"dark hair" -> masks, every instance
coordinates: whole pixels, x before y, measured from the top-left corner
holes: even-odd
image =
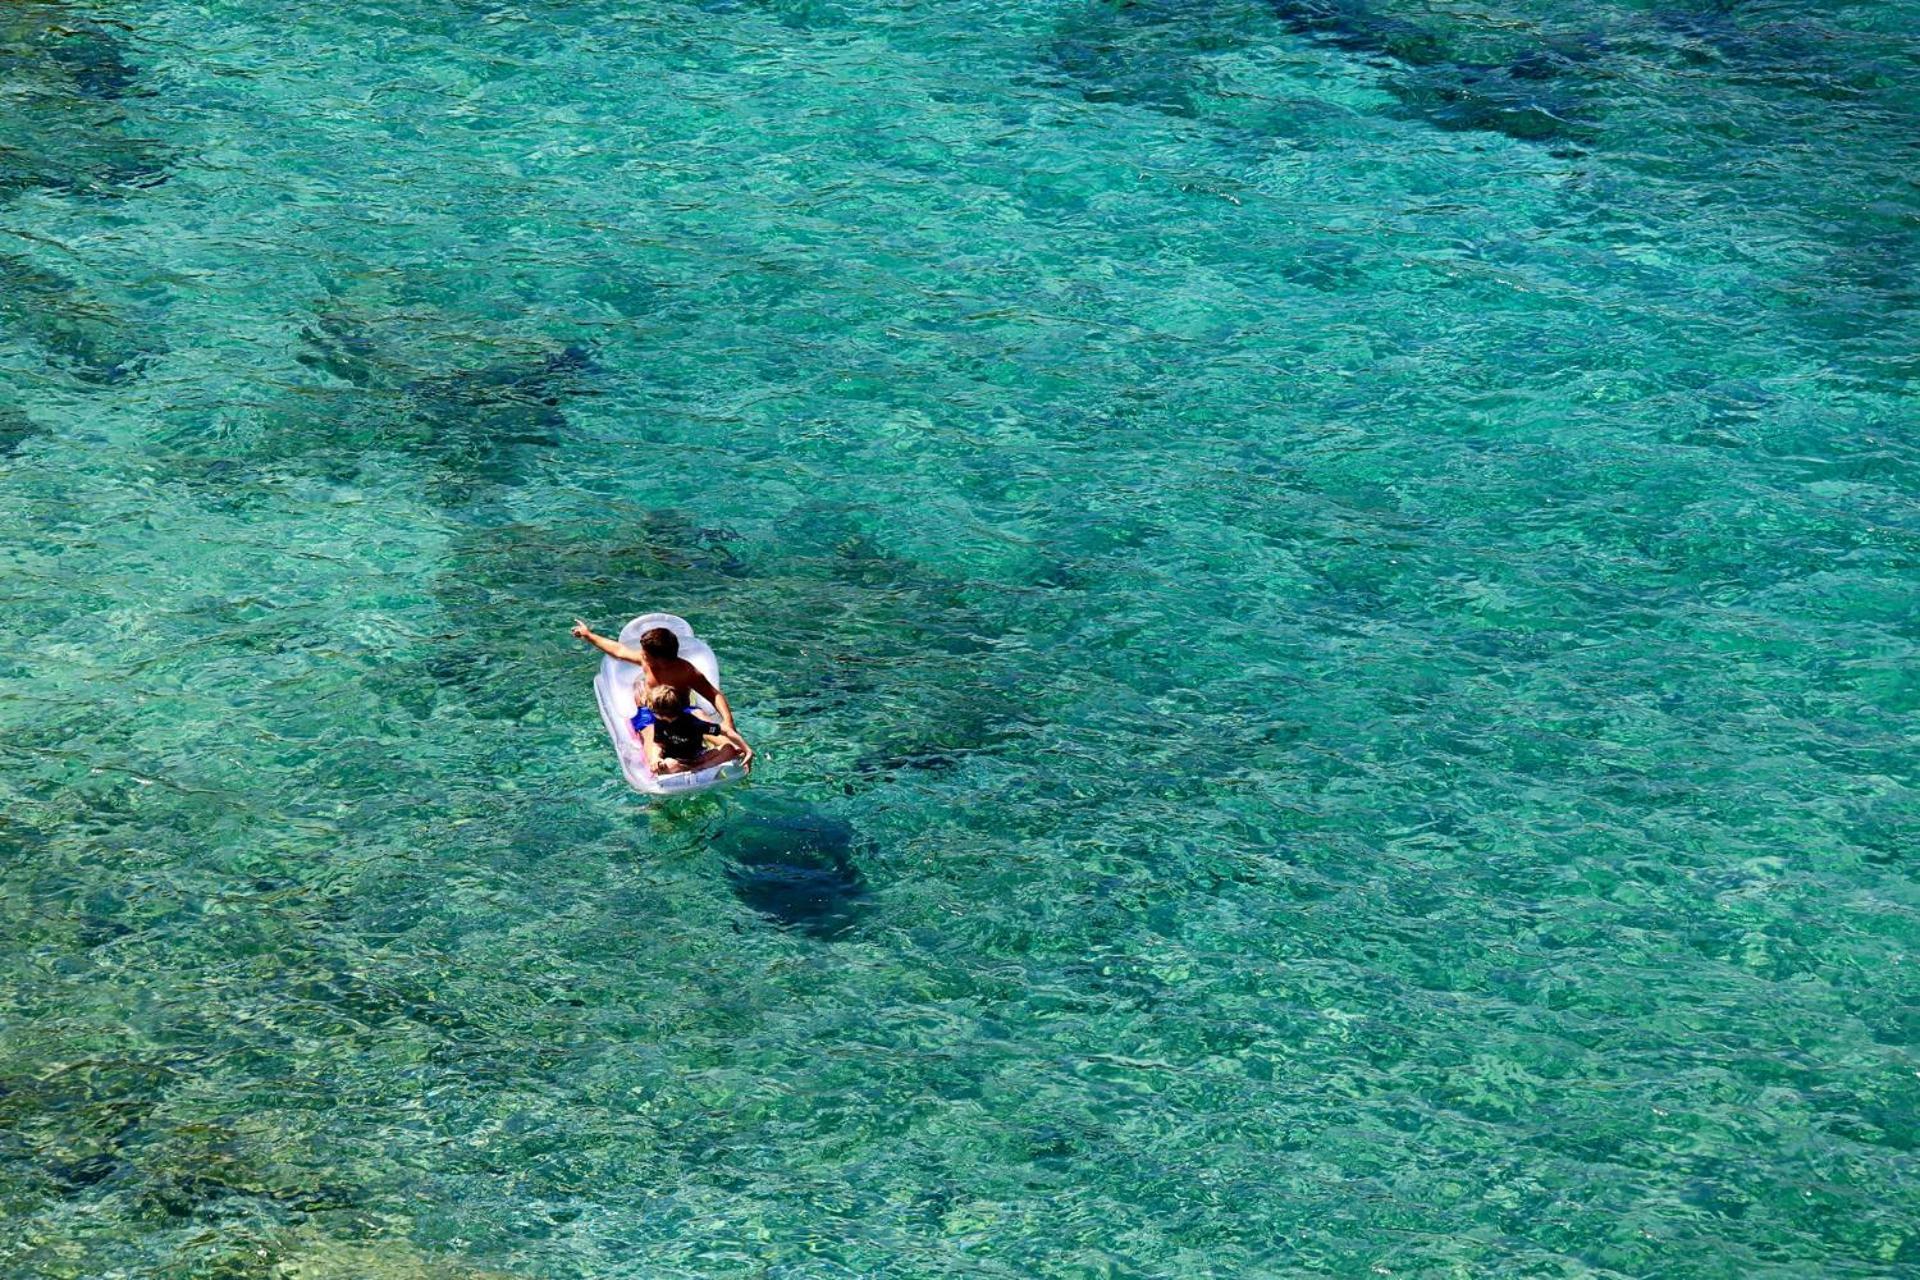
[[[662,684],[653,687],[648,693],[646,700],[646,707],[658,714],[664,714],[670,717],[676,717],[687,710],[688,700],[685,690],[677,686]]]
[[[654,658],[672,658],[678,655],[678,640],[673,632],[664,628],[653,628],[644,632],[640,639],[640,647],[643,653]]]

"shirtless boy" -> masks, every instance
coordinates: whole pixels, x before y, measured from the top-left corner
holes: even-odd
[[[705,697],[721,717],[717,733],[736,749],[743,768],[750,770],[755,753],[736,730],[731,709],[726,696],[693,665],[678,656],[678,640],[674,633],[664,628],[654,628],[643,633],[638,648],[631,648],[593,632],[583,620],[576,619],[572,634],[612,657],[639,665],[643,673],[635,681],[635,703],[642,708],[647,708],[650,688],[668,686]]]

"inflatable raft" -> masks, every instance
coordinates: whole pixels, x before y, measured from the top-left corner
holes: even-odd
[[[656,774],[648,767],[640,735],[631,725],[636,712],[634,682],[641,674],[640,666],[606,655],[595,678],[596,699],[626,780],[636,790],[649,795],[682,795],[702,791],[745,776],[745,770],[737,760],[695,772]],[[622,628],[618,638],[622,646],[637,650],[643,632],[660,626],[678,637],[679,655],[701,672],[717,689],[720,684],[717,658],[708,645],[696,637],[686,620],[666,613],[653,613],[634,618]],[[707,699],[694,693],[690,709],[717,723],[718,713]]]

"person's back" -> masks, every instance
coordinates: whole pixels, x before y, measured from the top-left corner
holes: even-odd
[[[641,674],[636,677],[636,704],[641,701],[640,693],[649,688],[663,686],[678,688],[690,696],[696,692],[711,699],[712,685],[692,663],[676,656],[655,659],[643,665]]]

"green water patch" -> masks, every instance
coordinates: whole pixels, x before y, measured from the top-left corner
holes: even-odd
[[[94,295],[66,275],[38,266],[24,256],[0,253],[0,332],[20,343],[36,361],[86,387],[110,386],[137,377],[144,366],[162,350],[152,314],[128,313],[107,300]]]
[[[41,0],[11,6],[0,26],[0,51],[28,66],[40,60],[60,69],[78,94],[100,101],[111,101],[127,95],[138,83],[139,69],[129,62],[124,42],[125,25],[107,16],[89,13],[85,7]]]
[[[1380,83],[1402,117],[1447,131],[1497,133],[1522,141],[1568,145],[1595,140],[1598,81],[1587,65],[1606,57],[1605,41],[1593,34],[1514,40],[1510,29],[1499,33],[1509,47],[1500,61],[1476,61],[1458,38],[1460,34],[1357,3],[1281,2],[1259,7],[1176,3],[1128,4],[1095,3],[1073,9],[1049,49],[1046,60],[1091,102],[1116,102],[1185,117],[1220,116],[1223,97],[1233,96],[1221,74],[1232,56],[1255,52],[1288,31],[1388,70]]]
[[[431,361],[424,369],[379,348],[374,332],[325,312],[303,331],[299,362],[353,387],[344,410],[311,425],[311,447],[343,454],[374,451],[421,457],[432,468],[426,483],[439,501],[456,506],[482,499],[490,488],[517,483],[530,455],[558,444],[567,427],[562,402],[581,393],[593,367],[590,352],[576,345],[525,343],[491,360],[439,372],[434,354],[409,352],[413,359]],[[446,344],[456,361],[473,361],[473,343]],[[297,435],[276,447],[298,450],[303,442]],[[419,348],[418,335],[407,346]]]
[[[39,429],[32,418],[24,411],[12,405],[0,405],[0,458],[9,457],[17,453]]]
[[[1339,27],[1292,33],[1269,7],[1073,3],[942,9],[750,5],[149,6],[91,72],[24,37],[22,65],[92,109],[166,124],[172,179],[109,201],[17,190],[0,464],[0,1196],[0,1272],[36,1276],[1181,1275],[1900,1274],[1914,1265],[1912,776],[1914,503],[1903,279],[1908,24],[1892,10],[1352,7]],[[714,645],[759,764],[751,781],[655,804],[621,781],[589,688],[598,657],[565,634],[576,614],[607,630],[652,607],[683,613]],[[1540,142],[1427,117],[1520,93],[1532,55],[1568,51],[1550,79],[1596,136]]]
[[[1089,103],[1116,102],[1189,118],[1202,110],[1202,100],[1219,92],[1209,73],[1209,57],[1248,46],[1256,37],[1257,26],[1249,30],[1248,17],[1260,11],[1236,12],[1233,6],[1177,0],[1156,0],[1143,4],[1092,3],[1069,11],[1047,52],[1047,62],[1071,83],[1082,86],[1082,94]]]
[[[38,1],[11,6],[0,19],[0,53],[9,64],[9,135],[0,155],[0,198],[40,189],[72,195],[98,197],[120,196],[163,182],[172,161],[168,147],[139,122],[126,103],[142,75],[128,56],[122,25],[95,19],[84,7]]]

